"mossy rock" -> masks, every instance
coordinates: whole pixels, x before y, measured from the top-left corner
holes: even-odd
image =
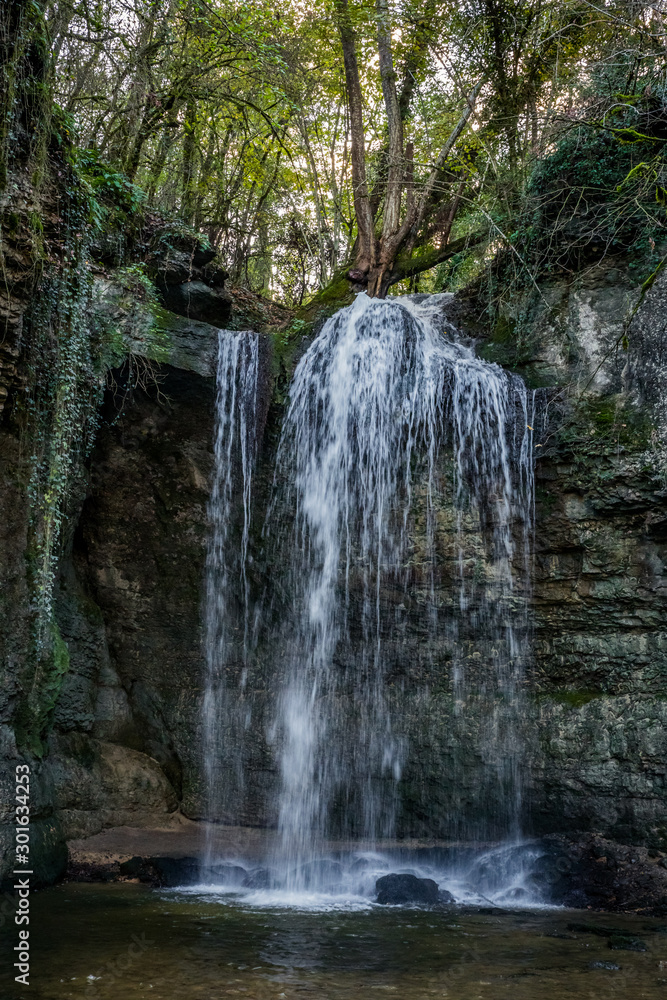
[[[18,712],[16,726],[17,746],[41,759],[46,753],[46,740],[57,701],[66,675],[70,667],[70,659],[68,647],[61,637],[58,627],[55,623],[51,627],[50,648],[43,651],[36,664],[33,676]]]

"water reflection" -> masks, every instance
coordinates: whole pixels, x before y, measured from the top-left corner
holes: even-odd
[[[265,1000],[315,995],[336,1000],[391,994],[412,1000],[435,996],[469,1000],[530,1000],[545,994],[552,1000],[631,998],[659,1000],[667,984],[667,928],[658,921],[629,916],[558,911],[461,910],[435,911],[372,907],[365,912],[312,912],[255,909],[173,891],[158,891],[131,884],[94,885],[73,883],[35,894],[33,916],[34,953],[30,994],[39,1000],[120,1000],[243,997]],[[3,997],[12,1000],[25,994],[13,986],[9,942],[13,930],[5,926],[2,953]],[[631,937],[646,948],[645,952],[611,948],[608,931],[614,929],[625,942]]]

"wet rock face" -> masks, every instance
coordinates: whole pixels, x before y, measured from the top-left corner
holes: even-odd
[[[155,382],[135,391],[120,415],[112,398],[108,400],[107,425],[100,433],[92,470],[90,494],[83,509],[72,558],[79,585],[104,624],[104,642],[97,652],[99,672],[95,687],[92,724],[86,723],[88,735],[136,754],[119,766],[120,786],[102,825],[115,825],[122,812],[122,781],[128,792],[142,768],[147,780],[144,812],[166,813],[192,797],[192,787],[199,782],[199,705],[201,665],[201,603],[205,557],[206,508],[210,473],[214,380],[164,366]],[[88,736],[77,743],[72,730],[63,751],[72,753],[75,764],[90,772]],[[59,720],[73,714],[79,686],[72,682],[61,698]],[[169,788],[152,788],[148,775],[157,767]],[[63,623],[68,643],[81,615]],[[88,798],[87,808],[100,819],[100,804]],[[79,657],[74,664],[74,674],[91,668]],[[63,774],[63,794],[70,783]],[[126,805],[141,812],[139,800],[133,805]],[[86,809],[85,796],[76,808]]]
[[[166,308],[177,314],[186,318],[211,324],[217,327],[222,328],[226,326],[230,318],[232,310],[232,299],[228,292],[222,287],[212,287],[201,281],[191,281],[175,285],[167,285],[162,294],[162,299]]]
[[[535,881],[554,903],[568,907],[602,909],[610,911],[635,911],[647,916],[667,917],[667,873],[656,852],[635,846],[624,846],[593,834],[576,836],[552,835],[542,841],[547,851],[539,860],[533,874]],[[619,934],[613,930],[601,929],[605,936]],[[618,942],[610,947],[624,948],[623,942]],[[588,933],[601,933],[598,929]]]
[[[635,404],[649,409],[653,417],[655,436],[662,443],[663,453],[667,439],[667,395],[664,388],[667,382],[667,279],[663,270],[646,294],[644,306],[633,319],[628,332],[629,358],[627,384]]]
[[[170,317],[171,365],[155,365],[160,376],[127,394],[121,384],[110,397],[91,463],[88,493],[63,566],[56,613],[72,662],[55,713],[51,746],[35,801],[46,844],[113,825],[157,823],[178,807],[193,819],[203,815],[200,710],[203,672],[201,608],[213,435],[215,330],[192,319]],[[562,432],[563,415],[555,415],[537,472],[536,551],[532,599],[534,661],[526,679],[524,830],[542,833],[588,829],[667,851],[666,628],[667,493],[647,461],[643,427],[628,427],[610,444],[606,409],[592,409]],[[443,542],[438,555],[439,577],[433,582],[425,569],[423,525],[416,524],[409,596],[387,589],[382,598],[386,666],[391,702],[410,748],[400,788],[399,831],[408,835],[457,835],[456,816],[490,814],[504,793],[499,783],[480,792],[480,776],[487,764],[477,752],[482,723],[473,704],[462,714],[452,700],[451,672],[456,659],[482,681],[494,650],[451,630],[456,553]],[[9,774],[18,757],[9,723],[29,622],[24,570],[25,516],[10,472],[0,483],[7,556],[2,564],[4,621],[11,621],[0,733]],[[278,777],[265,736],[267,719],[257,719],[246,763],[247,795],[243,823],[268,824],[274,820],[264,808]],[[658,363],[664,321],[649,295],[634,322],[646,321],[631,352],[632,393],[652,414],[659,405],[658,384],[647,375],[653,343]],[[271,479],[281,406],[274,402],[261,451],[254,491],[253,524],[262,525]],[[605,345],[614,334],[604,285],[572,296],[568,308],[579,317],[582,307]],[[541,349],[559,378],[571,377],[562,335],[540,328]],[[251,540],[250,586],[258,593],[267,563],[258,527]],[[260,649],[256,684],[268,684],[279,662],[279,649]],[[442,627],[433,638],[423,629],[424,611],[435,593]],[[610,363],[594,403],[620,387],[622,370]],[[574,860],[572,871],[607,872],[608,862]],[[444,501],[437,514],[445,541],[453,518]],[[270,382],[267,363],[263,373],[263,406],[269,406]],[[355,634],[340,656],[353,669]],[[1,444],[10,461],[18,440],[7,434]],[[610,907],[614,876],[598,900]],[[571,334],[577,344],[582,327],[578,318]],[[49,848],[53,871],[63,861]],[[624,906],[640,896],[620,895]]]
[[[55,735],[52,740],[52,770],[56,791],[56,806],[66,837],[84,837],[106,826],[138,826],[153,825],[177,809],[178,799],[173,786],[156,760],[146,754],[119,744],[91,739],[78,734],[72,738]]]
[[[599,393],[584,414],[565,426],[563,413],[554,415],[537,470],[536,551],[532,599],[534,660],[527,676],[523,739],[525,830],[541,833],[592,828],[621,840],[645,842],[664,850],[666,703],[661,696],[667,672],[667,635],[665,629],[667,510],[663,488],[643,457],[642,428],[629,427],[610,444],[606,408],[598,409]],[[202,678],[201,611],[208,492],[212,463],[213,395],[213,342],[204,325],[173,319],[174,365],[163,370],[163,380],[126,400],[121,417],[102,432],[92,464],[91,487],[74,542],[74,576],[97,610],[97,626],[62,622],[77,665],[58,709],[59,728],[84,728],[92,739],[120,744],[157,761],[187,816],[203,815],[199,719]],[[451,673],[456,660],[481,683],[495,653],[472,635],[454,634],[452,594],[458,566],[451,542],[452,515],[445,501],[436,512],[439,528],[438,577],[432,582],[424,556],[425,535],[417,518],[409,595],[383,593],[385,664],[393,709],[410,746],[400,790],[399,831],[417,836],[475,835],[501,803],[503,787],[481,781],[488,764],[477,751],[484,723],[471,703],[462,714],[452,702]],[[246,800],[242,822],[265,824],[274,820],[265,810],[278,776],[264,735],[269,717],[255,719],[246,765]],[[605,345],[616,329],[620,292],[604,282],[572,293],[566,311],[576,343],[592,323]],[[279,408],[263,444],[253,492],[253,523],[262,525],[271,481]],[[280,649],[259,650],[253,683],[266,686],[280,663]],[[270,561],[259,538],[251,537],[251,587],[257,593]],[[424,612],[435,592],[442,627],[431,638],[423,630]],[[563,340],[541,327],[543,355],[551,357]],[[354,670],[355,634],[338,658]],[[616,387],[618,371],[611,365],[598,392]],[[101,628],[98,654],[91,655],[91,635]],[[97,677],[85,676],[96,656],[100,664]],[[455,824],[461,814],[469,818],[466,832]],[[651,311],[646,322],[660,322]]]
[[[214,263],[215,251],[194,247],[185,249],[174,249],[164,258],[156,257],[150,265],[164,306],[177,315],[193,320],[211,324],[217,328],[225,328],[232,314],[232,295],[224,288],[228,274],[218,265]]]
[[[108,393],[91,466],[89,487],[61,578],[57,610],[61,633],[69,648],[71,667],[56,708],[50,748],[56,805],[67,837],[87,836],[109,826],[160,826],[178,807],[194,819],[203,815],[200,715],[203,673],[202,614],[208,505],[213,458],[213,433],[217,332],[212,326],[166,315],[158,319],[168,327],[172,365],[154,363],[144,380],[129,392],[124,389],[125,371],[116,373],[116,389]],[[268,353],[264,342],[261,358],[263,413],[267,404]]]
[[[440,901],[438,886],[434,880],[426,878],[420,878],[410,874],[389,874],[380,878],[376,881],[377,903],[384,905],[435,905]]]
[[[665,536],[656,526],[666,505],[660,480],[621,447],[620,454],[542,463],[539,469],[534,597],[534,661],[530,679],[537,740],[533,754],[534,823],[536,830],[583,829],[605,831],[622,840],[645,840],[664,849],[665,779],[667,706],[663,696],[667,667]]]

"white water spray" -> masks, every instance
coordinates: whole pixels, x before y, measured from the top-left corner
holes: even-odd
[[[236,789],[226,788],[219,767],[223,745],[230,739],[243,740],[237,724],[240,718],[239,703],[242,692],[228,682],[228,672],[233,671],[244,680],[249,620],[248,613],[249,603],[247,560],[251,512],[252,477],[256,448],[256,426],[259,356],[259,339],[256,333],[219,330],[216,378],[216,416],[214,436],[214,474],[208,510],[210,529],[206,570],[205,645],[207,671],[203,715],[204,755],[209,811],[225,810],[232,816],[234,808],[229,797],[242,794],[243,782],[242,758],[237,758]],[[207,857],[212,852],[208,844]]]
[[[244,771],[248,746],[279,780],[264,783],[262,810],[278,823],[279,843],[263,882],[301,893],[319,883],[327,841],[360,839],[369,843],[394,836],[403,771],[411,755],[401,711],[404,691],[392,681],[388,645],[397,643],[392,611],[410,603],[429,650],[446,636],[461,650],[473,640],[490,650],[482,669],[471,673],[465,656],[454,655],[449,671],[452,695],[464,729],[471,698],[482,721],[478,735],[495,830],[510,838],[518,835],[521,798],[519,721],[523,671],[527,648],[526,608],[533,506],[533,397],[520,379],[480,359],[444,318],[450,295],[372,300],[363,294],[329,320],[296,367],[278,449],[273,495],[263,534],[267,594],[259,606],[257,636],[249,637],[249,597],[246,577],[254,424],[250,415],[257,401],[257,342],[248,335],[221,335],[216,443],[216,480],[211,501],[212,537],[207,576],[207,656],[209,668],[205,710],[207,773],[213,815],[234,822],[245,816]],[[451,602],[443,601],[437,540],[445,534],[457,553]],[[242,483],[244,497],[240,546],[231,536],[233,482]],[[461,806],[458,827],[461,834],[485,834]],[[264,757],[257,751],[260,719],[268,746]],[[454,510],[454,522],[443,523],[443,509]],[[226,757],[225,782],[219,780],[221,757]],[[463,775],[443,774],[442,782],[457,782]],[[243,642],[234,636],[241,616]],[[234,690],[224,676],[236,677]]]
[[[288,670],[278,702],[276,723],[282,781],[278,812],[284,862],[298,875],[298,865],[317,854],[320,842],[331,833],[372,839],[393,835],[397,784],[408,749],[397,735],[388,702],[383,650],[386,627],[382,612],[383,587],[408,589],[415,468],[421,464],[420,477],[426,496],[427,537],[432,544],[438,461],[442,444],[449,440],[454,454],[453,500],[458,509],[473,507],[486,524],[493,573],[481,613],[493,618],[511,648],[493,684],[504,702],[517,702],[523,651],[518,648],[510,608],[516,551],[511,525],[520,522],[519,538],[528,541],[533,485],[528,394],[522,381],[475,357],[470,347],[442,333],[444,296],[377,301],[360,294],[354,304],[329,320],[296,369],[278,455],[278,479],[289,484],[287,502],[296,512],[289,543],[292,608],[286,631]],[[504,747],[503,779],[510,797],[508,826],[516,833],[521,792],[513,750]],[[472,588],[465,575],[465,539],[459,523],[461,607],[472,601]],[[353,672],[337,660],[337,648],[352,641],[357,648]],[[466,682],[459,669],[455,683],[460,698]],[[427,627],[437,631],[438,621],[432,617]]]

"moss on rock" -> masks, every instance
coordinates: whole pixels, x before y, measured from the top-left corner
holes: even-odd
[[[41,759],[46,753],[46,741],[55,708],[65,677],[69,670],[70,664],[69,650],[61,636],[57,625],[54,621],[51,626],[51,640],[50,647],[43,651],[37,662],[31,682],[24,694],[17,716],[16,729],[17,746],[24,752],[28,752]]]

